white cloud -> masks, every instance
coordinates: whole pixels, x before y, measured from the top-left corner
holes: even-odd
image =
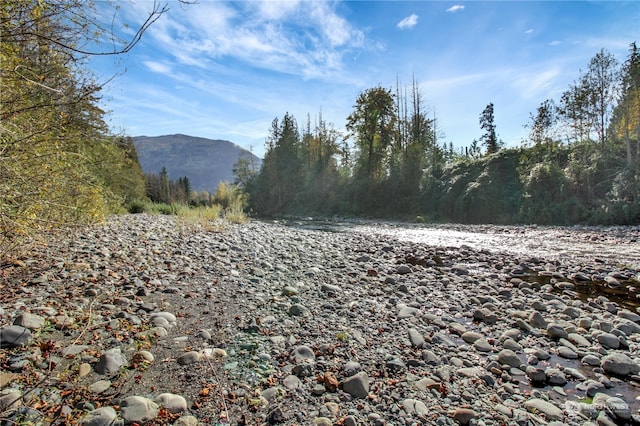
[[[513,80],[513,84],[524,99],[551,98],[556,89],[554,85],[558,84],[558,82],[561,71],[558,66],[552,66],[554,67],[544,70],[533,70],[529,71],[525,70],[518,77]]]
[[[463,5],[455,5],[446,10],[448,12],[454,13],[460,11],[464,9],[466,7]]]
[[[151,71],[157,73],[165,74],[169,74],[171,71],[171,67],[167,64],[154,61],[144,61],[143,64]]]
[[[407,17],[406,17],[400,21],[397,25],[397,27],[401,29],[410,28],[414,27],[418,22],[418,15],[414,14],[413,14]]]
[[[561,44],[561,42],[557,40],[554,40],[550,42],[549,45],[551,46],[555,46]]]
[[[261,19],[270,20],[279,20],[295,12],[301,2],[298,0],[290,0],[280,1],[273,0],[269,1],[263,1],[258,3],[259,11]]]
[[[525,34],[531,34],[535,31],[533,29],[529,29],[525,31]]]
[[[287,0],[281,1],[225,3],[221,2],[203,2],[166,15],[149,29],[150,34],[156,41],[156,46],[171,55],[173,59],[181,64],[206,69],[222,64],[229,59],[241,61],[253,67],[310,78],[335,78],[335,74],[343,70],[343,54],[364,46],[365,34],[336,12],[335,3],[329,0],[308,2]]]
[[[364,40],[364,36],[362,32],[352,27],[347,20],[335,13],[331,8],[327,2],[310,2],[312,6],[307,6],[310,11],[311,20],[309,25],[317,24],[322,31],[322,35],[327,39],[332,47],[344,46],[347,45],[360,46]]]

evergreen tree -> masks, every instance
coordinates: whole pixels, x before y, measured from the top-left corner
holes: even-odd
[[[487,155],[489,155],[498,152],[500,146],[496,134],[496,126],[494,120],[494,107],[493,103],[489,103],[482,112],[479,120],[480,126],[485,132],[481,138],[485,146]]]
[[[287,112],[280,123],[277,118],[273,120],[270,134],[267,139],[266,144],[267,149],[260,173],[256,178],[255,185],[249,199],[251,207],[258,212],[269,215],[283,213],[294,209],[304,186],[304,168],[301,159],[301,142],[296,120]]]

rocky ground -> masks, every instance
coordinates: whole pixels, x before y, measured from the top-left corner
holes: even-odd
[[[160,425],[241,424],[326,425],[449,425],[640,424],[640,318],[635,290],[640,276],[627,262],[573,261],[501,253],[500,248],[436,247],[363,232],[324,232],[265,223],[196,225],[165,216],[131,215],[111,218],[108,223],[58,238],[0,266],[0,424]],[[617,300],[579,292],[586,283],[625,291]]]

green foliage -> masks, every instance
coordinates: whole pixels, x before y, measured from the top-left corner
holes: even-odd
[[[523,182],[525,193],[521,208],[522,216],[525,222],[533,222],[541,224],[569,224],[577,222],[581,219],[580,214],[581,210],[579,200],[573,194],[573,186],[557,163],[548,162],[546,163],[538,163],[529,170]]]
[[[245,196],[238,186],[223,182],[218,185],[216,192],[213,195],[212,201],[214,205],[219,205],[223,210],[236,209],[239,207],[242,210],[245,204]]]
[[[32,0],[0,0],[0,102],[2,106],[0,119],[0,254],[19,246],[24,241],[45,231],[99,220],[109,213],[120,211],[123,205],[144,196],[144,180],[130,140],[111,135],[103,119],[105,113],[98,107],[100,87],[82,67],[89,53],[82,48],[97,41],[105,31],[94,19],[93,3],[70,0],[47,2]],[[97,33],[88,32],[92,27]]]
[[[431,186],[427,195],[432,202],[432,207],[426,212],[448,220],[471,223],[519,223],[518,207],[522,197],[522,190],[517,173],[517,168],[519,153],[515,150],[502,150],[496,154],[477,159],[471,159],[460,161],[446,168],[437,185]]]
[[[485,132],[481,138],[486,148],[486,154],[489,155],[496,153],[500,147],[496,132],[496,126],[494,120],[494,103],[489,103],[482,112],[479,119],[480,126]]]
[[[482,157],[480,143],[475,139],[469,147],[456,151],[452,142],[439,144],[436,119],[428,119],[415,81],[409,95],[398,87],[395,94],[379,86],[364,91],[359,95],[347,120],[348,133],[340,146],[337,133],[323,122],[312,131],[309,121],[300,138],[294,118],[287,114],[282,123],[274,120],[262,169],[255,175],[238,173],[252,210],[264,215],[303,214],[328,214],[397,217],[421,221],[428,219],[478,223],[530,223],[553,224],[591,223],[640,223],[640,107],[640,53],[633,42],[630,54],[620,73],[615,72],[616,60],[602,49],[592,60],[587,71],[564,93],[559,101],[545,100],[538,108],[529,125],[531,146],[517,149],[502,149],[496,133],[493,103],[488,104],[480,116],[480,126],[485,132],[481,139],[487,153]]]
[[[146,194],[153,202],[170,204],[174,203],[183,204],[190,204],[194,196],[189,179],[186,176],[180,177],[175,181],[169,178],[167,170],[164,166],[159,174],[149,173],[145,174],[145,180]]]

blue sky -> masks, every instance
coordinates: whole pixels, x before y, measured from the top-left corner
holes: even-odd
[[[313,120],[321,111],[324,119],[342,130],[359,93],[377,85],[395,89],[396,81],[408,86],[414,77],[419,84],[425,102],[437,119],[442,142],[453,142],[455,147],[467,146],[482,135],[477,118],[488,103],[493,102],[498,136],[509,146],[518,146],[527,133],[523,126],[541,102],[549,98],[557,100],[602,47],[624,62],[631,42],[640,42],[640,1],[325,1],[321,0],[251,1],[201,1],[189,6],[169,1],[170,10],[149,28],[138,45],[125,56],[93,58],[91,66],[101,82],[119,73],[104,89],[103,105],[112,129],[133,136],[153,136],[177,133],[233,141],[261,156],[272,120],[289,112],[295,116],[301,128],[309,113]],[[152,8],[153,2],[138,0],[134,2],[119,2],[114,26],[125,36],[140,24]],[[111,23],[112,12],[105,3],[100,5],[104,19]]]

